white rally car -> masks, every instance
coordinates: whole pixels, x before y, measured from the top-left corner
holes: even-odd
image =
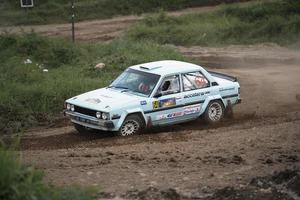
[[[65,103],[65,114],[69,116],[76,129],[80,132],[84,132],[95,129],[106,131],[112,131],[117,133],[121,136],[127,136],[139,133],[146,128],[150,126],[161,125],[167,125],[189,121],[203,116],[206,121],[213,124],[218,122],[223,118],[225,111],[233,105],[241,102],[240,93],[240,86],[235,77],[230,76],[219,73],[207,71],[203,68],[194,64],[184,62],[168,60],[135,65],[128,68],[120,75],[107,87],[91,91],[68,99]]]

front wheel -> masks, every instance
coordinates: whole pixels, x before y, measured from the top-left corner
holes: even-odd
[[[222,102],[218,100],[217,101],[213,101],[209,103],[206,109],[204,116],[206,122],[210,124],[215,124],[219,122],[223,119],[224,115],[224,107]]]
[[[134,114],[126,117],[126,118],[122,124],[118,132],[117,132],[119,136],[125,137],[126,136],[130,136],[132,135],[141,133],[141,132],[145,126],[144,120],[139,116],[135,114]]]

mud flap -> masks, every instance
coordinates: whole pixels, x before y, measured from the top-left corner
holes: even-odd
[[[225,109],[224,117],[227,118],[231,119],[235,117],[234,116],[231,102],[229,99],[227,102],[227,105]]]
[[[150,116],[148,117],[147,118],[147,122],[146,127],[147,129],[151,127],[152,125],[152,120]]]

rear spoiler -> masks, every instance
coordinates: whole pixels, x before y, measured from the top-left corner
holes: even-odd
[[[212,76],[228,80],[233,82],[237,82],[237,77],[232,76],[224,74],[218,72],[208,71],[208,74],[209,72]]]

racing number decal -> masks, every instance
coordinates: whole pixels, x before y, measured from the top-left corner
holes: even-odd
[[[158,101],[154,101],[152,102],[153,108],[153,109],[157,109],[158,107]]]

